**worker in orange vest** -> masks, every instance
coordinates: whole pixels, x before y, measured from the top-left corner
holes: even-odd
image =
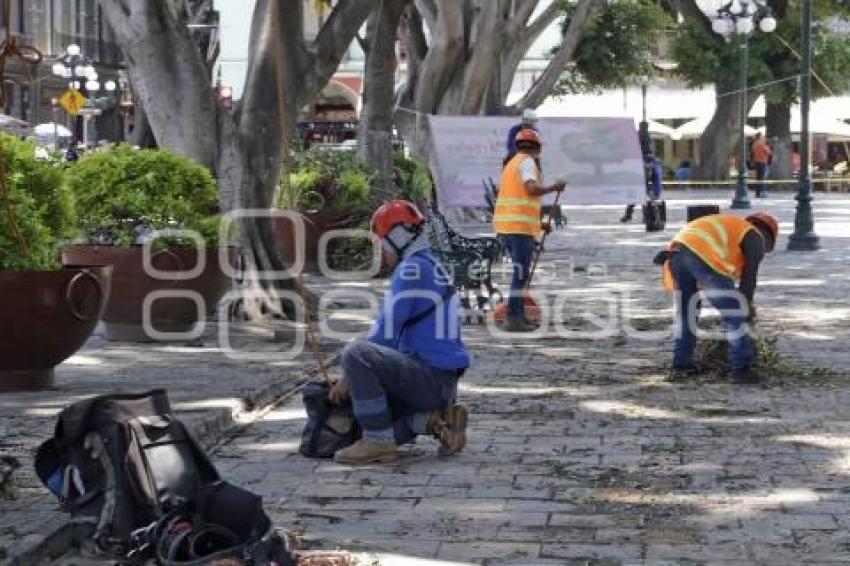
[[[494,231],[503,237],[514,266],[504,330],[511,332],[528,332],[536,329],[536,324],[526,318],[524,310],[524,296],[530,274],[531,264],[537,239],[541,232],[541,201],[543,195],[564,190],[566,182],[559,180],[549,186],[543,186],[541,172],[537,163],[542,147],[538,133],[532,129],[520,129],[516,135],[516,154],[504,165],[499,182],[499,192],[494,211]]]
[[[747,384],[758,383],[762,378],[753,370],[754,351],[747,323],[753,321],[755,314],[753,303],[759,266],[766,253],[773,251],[778,235],[778,220],[770,214],[759,212],[743,218],[730,214],[708,215],[690,222],[672,239],[667,251],[656,256],[656,263],[663,264],[664,284],[669,292],[678,291],[677,310],[677,329],[671,380],[676,381],[695,375],[701,369],[694,366],[693,355],[696,344],[696,293],[701,288],[706,299],[721,313],[729,342],[730,378],[734,383]],[[740,281],[736,291],[735,280]]]

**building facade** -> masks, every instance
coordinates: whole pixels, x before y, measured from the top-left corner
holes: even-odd
[[[74,119],[55,103],[69,87],[69,79],[53,76],[52,65],[61,58],[69,45],[79,45],[82,56],[91,61],[102,85],[112,79],[119,87],[113,92],[100,91],[89,95],[94,104],[103,113],[89,123],[89,139],[122,140],[121,99],[129,93],[120,50],[96,0],[0,0],[0,37],[13,36],[17,44],[36,48],[44,56],[41,64],[29,69],[14,57],[7,60],[6,76],[13,81],[7,84],[4,113],[24,120],[33,125],[54,121],[67,126],[81,138],[82,121]]]

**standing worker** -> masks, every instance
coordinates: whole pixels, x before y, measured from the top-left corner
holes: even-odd
[[[363,438],[334,455],[338,463],[357,464],[394,461],[397,457],[397,446],[411,442],[420,434],[430,434],[440,441],[440,455],[451,455],[463,449],[466,441],[467,408],[455,404],[458,380],[469,366],[471,358],[461,339],[461,323],[458,298],[444,268],[431,253],[424,230],[425,219],[418,209],[409,201],[395,200],[382,205],[372,217],[371,230],[380,240],[385,261],[393,268],[392,279],[383,306],[367,339],[353,342],[344,349],[341,358],[343,377],[330,392],[331,402],[339,402],[350,396],[355,417],[363,430]]]
[[[523,109],[520,123],[513,125],[509,131],[506,143],[507,155],[505,162],[509,161],[517,152],[516,141],[516,137],[520,130],[529,129],[536,131],[537,133],[538,116],[535,110],[530,108]]]
[[[494,231],[503,237],[513,263],[513,274],[504,330],[511,332],[529,332],[536,329],[536,324],[525,317],[524,296],[529,279],[532,260],[538,237],[541,232],[541,201],[543,195],[564,190],[566,182],[559,180],[547,187],[542,184],[542,177],[537,162],[542,148],[539,136],[534,129],[520,129],[515,138],[517,153],[507,163],[502,171],[499,183],[499,192],[494,211]]]
[[[770,214],[759,212],[743,218],[729,214],[710,215],[699,218],[686,225],[673,239],[665,252],[657,254],[655,262],[663,266],[665,288],[668,292],[679,291],[677,303],[677,330],[671,381],[678,381],[698,373],[699,369],[694,365],[693,356],[696,344],[696,310],[693,298],[700,288],[707,299],[721,314],[729,343],[730,378],[733,383],[752,384],[760,382],[761,378],[753,369],[754,351],[747,324],[755,319],[755,310],[753,304],[759,266],[766,253],[773,251],[778,235],[778,220]],[[735,280],[741,281],[735,294]]]
[[[760,132],[756,134],[751,146],[751,158],[755,169],[757,182],[756,185],[756,198],[765,198],[767,195],[764,185],[764,181],[767,177],[769,165],[771,161],[773,153]]]

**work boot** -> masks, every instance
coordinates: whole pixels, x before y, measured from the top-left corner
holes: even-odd
[[[393,442],[379,442],[362,439],[348,447],[337,451],[334,455],[334,460],[338,463],[355,465],[362,464],[392,462],[397,459],[397,445]]]
[[[753,385],[761,383],[762,378],[756,371],[751,368],[746,368],[744,369],[733,370],[729,375],[730,381],[735,384],[744,385]]]
[[[438,452],[439,456],[449,456],[461,451],[464,447],[466,442],[466,428],[468,420],[468,411],[464,406],[455,404],[445,410],[433,411],[429,416],[425,431],[440,441]]]
[[[673,366],[666,380],[672,383],[683,382],[688,381],[698,376],[701,372],[699,368],[696,365],[692,364],[691,365],[680,367]]]
[[[518,333],[527,332],[532,332],[537,330],[538,326],[532,324],[523,317],[507,317],[503,326],[502,329],[507,332],[514,332]]]

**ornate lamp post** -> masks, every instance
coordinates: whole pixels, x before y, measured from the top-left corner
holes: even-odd
[[[712,19],[712,27],[715,32],[729,40],[733,34],[737,36],[740,44],[739,114],[740,126],[740,142],[738,165],[738,173],[735,196],[732,202],[732,209],[749,209],[751,205],[747,192],[747,163],[748,157],[745,128],[748,111],[747,98],[748,68],[748,40],[757,25],[764,33],[772,33],[776,28],[777,23],[766,4],[766,0],[732,0],[721,3]]]
[[[811,44],[811,16],[812,0],[802,0],[802,62],[801,85],[801,107],[800,160],[799,183],[798,192],[795,198],[798,202],[796,210],[794,231],[790,237],[788,249],[794,251],[811,251],[819,249],[819,238],[814,231],[814,221],[811,203],[812,199],[812,191],[809,167],[810,163],[810,139],[809,116],[811,92],[812,59]]]

